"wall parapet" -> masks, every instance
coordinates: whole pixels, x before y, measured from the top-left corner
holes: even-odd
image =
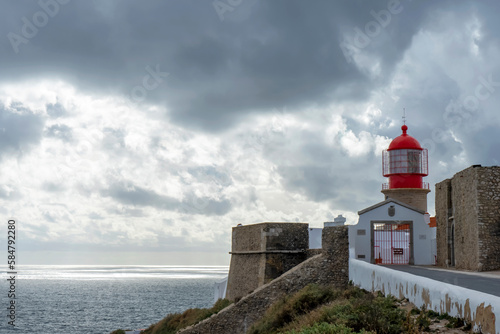
[[[262,223],[233,227],[232,234],[231,260],[226,293],[226,298],[232,301],[239,299],[272,280],[307,259],[308,239],[308,223],[274,223]]]
[[[437,312],[450,314],[451,316],[463,318],[474,324],[474,329],[486,333],[500,333],[500,324],[494,320],[500,319],[500,297],[495,296],[415,275],[390,269],[354,259],[349,259],[349,279],[357,286],[370,291],[380,291],[385,295],[392,295],[398,298],[406,298],[418,307],[424,306]]]

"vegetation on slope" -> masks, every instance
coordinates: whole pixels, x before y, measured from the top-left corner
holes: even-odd
[[[333,289],[312,284],[292,295],[287,295],[270,306],[263,317],[249,329],[248,334],[338,334],[371,333],[389,334],[404,333],[415,334],[430,331],[430,327],[434,323],[446,321],[446,327],[470,330],[470,324],[466,324],[463,319],[453,318],[446,314],[442,315],[432,311],[420,310],[416,308],[403,310],[400,302],[391,296],[385,297],[380,293],[373,293],[351,286],[344,290]],[[219,300],[213,307],[205,309],[189,309],[182,313],[170,314],[158,323],[152,325],[141,333],[148,334],[174,334],[181,329],[197,323],[218,312],[230,304],[229,300]],[[119,330],[111,334],[120,334],[125,333]]]
[[[294,295],[284,297],[272,305],[261,320],[253,325],[248,333],[253,334],[338,334],[365,333],[421,333],[428,330],[431,323],[443,317],[432,311],[414,309],[409,313],[399,307],[400,303],[393,296],[385,297],[381,293],[374,294],[352,286],[343,291],[313,285],[309,285]],[[464,324],[463,320],[449,317],[452,322]]]
[[[263,318],[250,329],[249,334],[275,334],[279,333],[294,334],[335,333],[364,333],[372,331],[378,333],[402,333],[406,316],[403,310],[399,309],[394,298],[375,295],[355,287],[350,287],[343,291],[315,285],[309,285],[294,295],[284,297],[269,308]]]
[[[189,309],[181,313],[168,314],[166,317],[157,323],[152,325],[141,333],[148,334],[173,334],[181,329],[195,324],[207,318],[223,309],[231,304],[227,299],[220,299],[210,308],[200,308]]]

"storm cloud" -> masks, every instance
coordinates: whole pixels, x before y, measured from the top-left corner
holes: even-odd
[[[217,264],[227,263],[231,226],[266,221],[305,221],[317,227],[341,213],[353,224],[359,210],[382,200],[381,152],[400,131],[404,109],[409,133],[429,150],[429,184],[433,184],[472,164],[495,165],[499,163],[500,48],[498,11],[500,5],[494,1],[326,1],[176,1],[78,1],[44,0],[5,2],[0,17],[0,149],[0,205],[2,213],[22,219],[32,255],[50,249],[47,261],[58,262],[56,253],[81,260],[85,251],[97,245],[123,263],[119,255],[128,248],[138,252],[175,252],[188,263],[211,248]],[[434,212],[432,191],[428,199],[430,214]],[[79,256],[71,257],[72,245]]]

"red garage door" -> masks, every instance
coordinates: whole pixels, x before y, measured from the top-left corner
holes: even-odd
[[[409,264],[410,254],[410,224],[385,223],[373,224],[373,236],[374,244],[373,242],[375,263],[380,264]]]

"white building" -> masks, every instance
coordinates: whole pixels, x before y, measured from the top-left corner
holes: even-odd
[[[424,211],[390,198],[358,212],[359,220],[357,224],[349,226],[349,244],[351,249],[350,254],[354,258],[372,263],[388,264],[433,265],[435,260],[432,250],[432,243],[435,236],[435,228],[431,228],[426,222]]]

